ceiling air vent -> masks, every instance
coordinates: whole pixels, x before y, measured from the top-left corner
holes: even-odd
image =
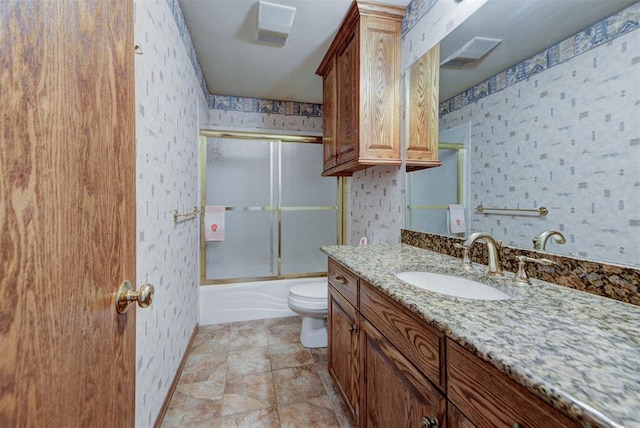
[[[257,41],[264,42],[281,46],[285,45],[291,29],[296,10],[296,8],[267,2],[263,1],[259,1],[258,24]]]
[[[478,60],[484,56],[501,42],[503,40],[481,37],[475,37],[470,41],[468,42],[457,51],[441,62],[440,66],[447,67],[455,67],[459,68]]]

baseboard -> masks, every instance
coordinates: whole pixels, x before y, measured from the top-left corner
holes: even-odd
[[[199,327],[199,323],[196,323],[188,344],[182,358],[179,366],[167,394],[154,425],[154,428],[159,428],[162,423],[172,398],[180,378],[189,355],[195,338]]]

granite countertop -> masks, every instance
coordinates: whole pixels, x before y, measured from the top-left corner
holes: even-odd
[[[553,406],[577,418],[586,426],[625,427],[640,427],[640,307],[534,279],[527,286],[513,282],[513,273],[506,272],[503,278],[488,277],[486,266],[474,264],[474,271],[463,270],[460,259],[403,244],[402,245],[324,246],[322,251],[389,296],[510,377]],[[393,273],[405,270],[421,270],[458,275],[494,286],[510,295],[512,299],[499,301],[485,301],[451,297],[415,287],[396,278]]]

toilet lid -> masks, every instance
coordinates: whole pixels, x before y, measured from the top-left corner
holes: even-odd
[[[321,281],[308,283],[295,285],[290,288],[290,294],[295,297],[304,299],[309,300],[328,300],[328,291],[327,280]]]

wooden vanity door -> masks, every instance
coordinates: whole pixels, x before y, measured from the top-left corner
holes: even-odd
[[[348,406],[354,420],[358,421],[358,381],[359,377],[358,364],[358,350],[359,316],[355,308],[338,292],[330,285],[329,292],[328,331],[328,370]]]
[[[363,318],[361,322],[360,340],[362,376],[360,414],[360,427],[423,427],[423,418],[436,418],[440,426],[446,426],[446,398],[371,324]]]

